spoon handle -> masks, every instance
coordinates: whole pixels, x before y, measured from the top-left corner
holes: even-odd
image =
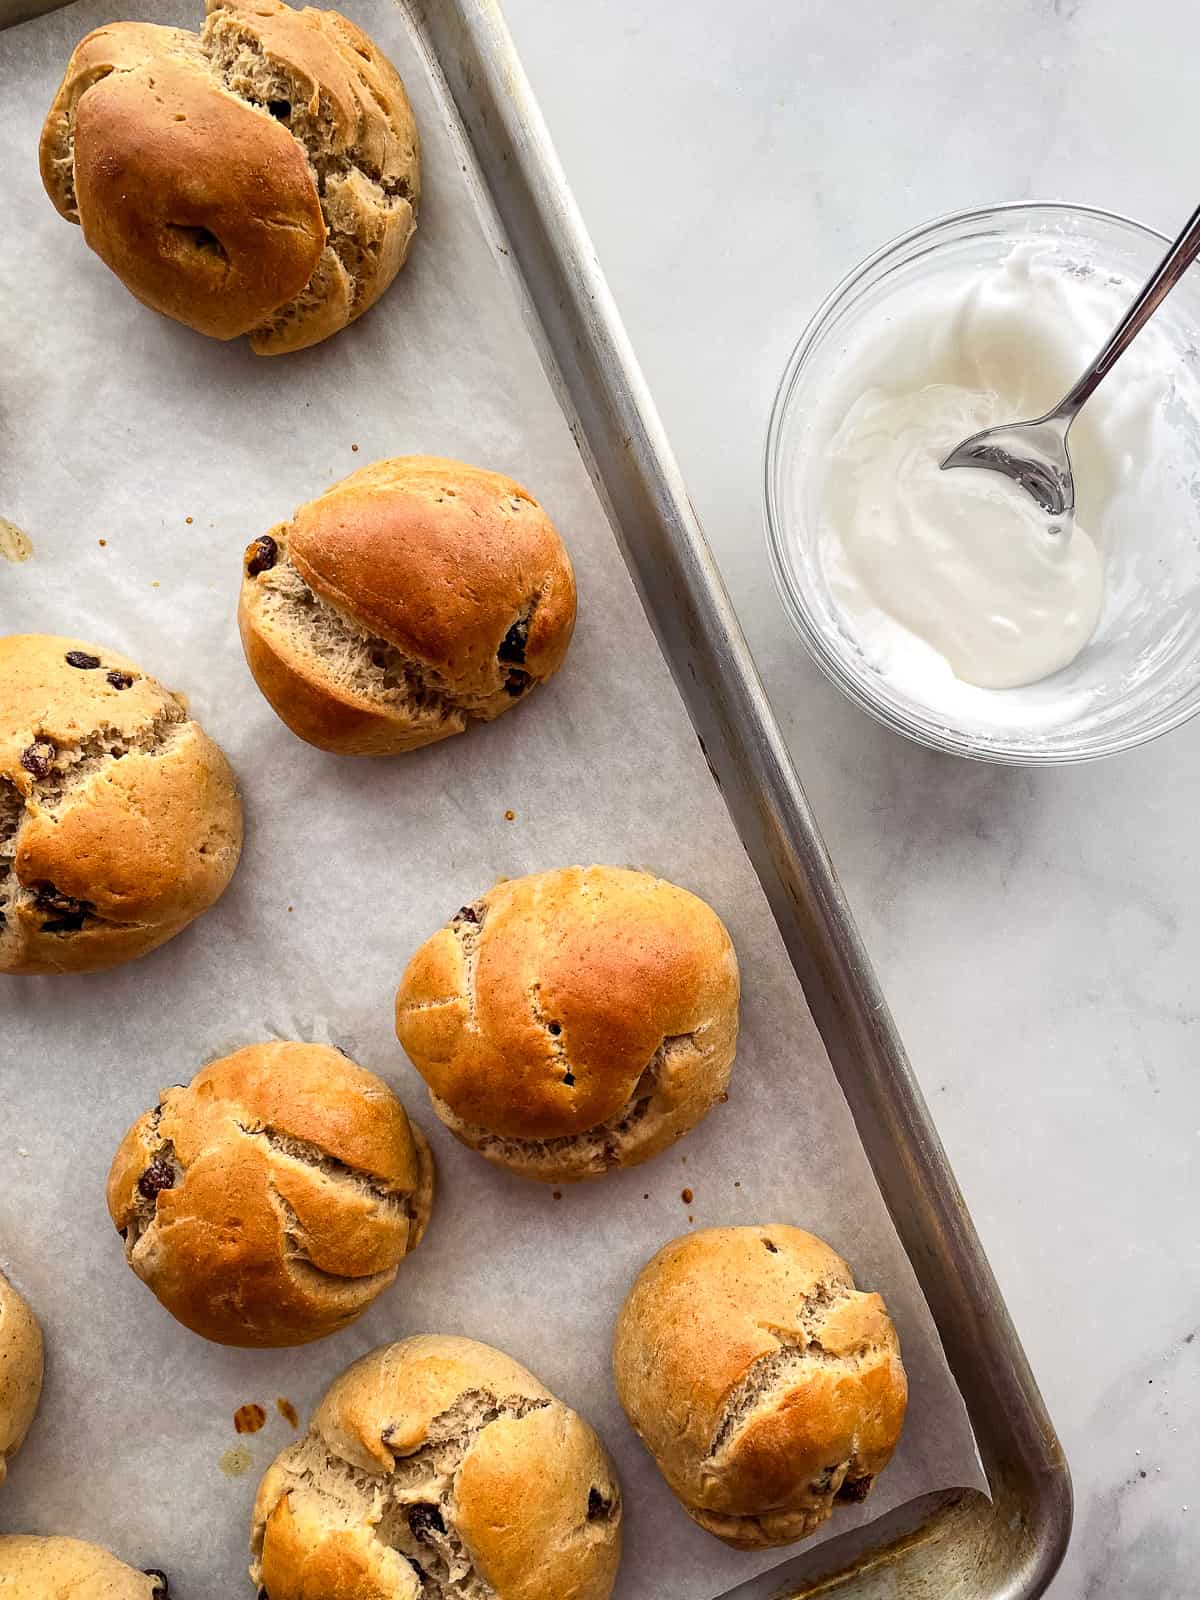
[[[1073,417],[1130,344],[1200,252],[1200,207],[1198,207],[1143,287],[1104,346],[1064,399],[1054,414],[1069,420]]]

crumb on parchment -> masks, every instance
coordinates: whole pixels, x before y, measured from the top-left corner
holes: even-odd
[[[0,557],[14,563],[19,563],[28,560],[35,553],[32,541],[24,531],[7,518],[0,516]]]

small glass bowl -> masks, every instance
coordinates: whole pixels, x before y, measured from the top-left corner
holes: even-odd
[[[910,683],[898,686],[868,660],[829,591],[819,555],[819,505],[825,466],[820,429],[848,350],[877,320],[887,318],[893,297],[926,285],[948,269],[963,272],[1000,266],[1014,245],[1032,240],[1061,256],[1067,271],[1108,273],[1137,288],[1158,262],[1167,243],[1161,235],[1127,218],[1088,207],[1049,203],[1011,203],[949,215],[915,229],[884,246],[842,280],[816,312],[789,360],[772,409],[765,457],[765,494],[768,543],[774,575],[788,614],[817,665],[852,701],[892,729],[934,749],[982,760],[1023,765],[1073,763],[1127,750],[1173,729],[1200,710],[1200,415],[1193,450],[1181,430],[1178,456],[1160,464],[1191,513],[1165,533],[1178,541],[1179,560],[1163,561],[1154,550],[1124,550],[1109,578],[1112,592],[1095,634],[1075,663],[1052,677],[1022,689],[986,690],[964,686],[952,704],[924,704]],[[1178,359],[1178,373],[1200,392],[1200,270],[1191,272],[1154,316]],[[1105,382],[1120,385],[1120,365]]]

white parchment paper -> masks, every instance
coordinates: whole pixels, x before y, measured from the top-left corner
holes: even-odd
[[[839,1512],[826,1537],[934,1487],[982,1484],[963,1407],[759,887],[711,779],[529,337],[518,287],[441,93],[401,12],[378,0],[350,7],[405,74],[425,141],[426,199],[411,263],[374,313],[318,350],[272,361],[202,338],[141,308],[54,212],[37,179],[37,131],[73,44],[113,10],[89,0],[0,35],[6,225],[0,235],[0,511],[32,538],[33,558],[0,568],[2,630],[65,632],[124,652],[189,697],[193,711],[227,751],[243,785],[248,827],[242,865],[221,904],[163,950],[120,971],[75,979],[0,979],[0,1263],[29,1295],[48,1334],[48,1380],[40,1417],[0,1496],[0,1530],[70,1533],[108,1543],[131,1562],[166,1568],[179,1600],[245,1594],[248,1515],[258,1475],[293,1433],[274,1405],[286,1396],[304,1417],[336,1372],[373,1345],[421,1330],[466,1333],[508,1349],[598,1427],[619,1464],[628,1518],[620,1600],[706,1600],[795,1553],[735,1554],[692,1526],[624,1421],[609,1375],[610,1326],[634,1274],[660,1244],[691,1226],[786,1219],[821,1233],[851,1260],[860,1284],[882,1290],[900,1329],[912,1393],[898,1456],[867,1505]],[[673,1151],[646,1167],[553,1196],[486,1166],[442,1131],[392,1033],[392,991],[409,953],[456,909],[501,876],[591,860],[648,867],[705,896],[730,926],[744,974],[742,1034],[730,1101]],[[381,763],[330,758],[293,739],[260,698],[242,661],[234,615],[243,544],[335,480],[375,458],[412,451],[443,453],[513,472],[546,503],[576,561],[581,601],[576,643],[560,676],[507,718],[436,748]],[[186,1081],[205,1060],[269,1035],[334,1041],[393,1084],[434,1141],[441,1182],[431,1230],[390,1291],[356,1327],[301,1352],[238,1353],[207,1344],[174,1323],[129,1271],[104,1207],[104,1177],[121,1133],[167,1083]],[[201,7],[165,0],[120,14],[196,27]],[[232,1413],[252,1399],[268,1408],[267,1429],[239,1441]],[[234,1478],[222,1460],[236,1444],[249,1451],[249,1470]]]

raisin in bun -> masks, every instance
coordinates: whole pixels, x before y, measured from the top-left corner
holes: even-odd
[[[254,351],[269,355],[302,349],[334,334],[375,304],[404,264],[414,232],[420,184],[419,140],[403,84],[391,63],[362,31],[335,11],[294,10],[279,0],[210,0],[201,33],[140,22],[117,22],[93,31],[76,47],[43,128],[40,151],[43,185],[61,216],[81,225],[85,241],[143,304],[220,340],[248,334]]]
[[[108,1183],[108,1205],[114,1224],[124,1236],[128,1263],[169,1312],[193,1332],[225,1345],[280,1347],[316,1340],[355,1321],[395,1279],[400,1263],[422,1238],[433,1202],[434,1172],[429,1146],[387,1084],[328,1046],[274,1041],[243,1049],[203,1068],[188,1086],[166,1089],[159,1105],[131,1127],[114,1159]]]
[[[425,1335],[375,1350],[337,1378],[318,1407],[306,1437],[284,1450],[261,1481],[253,1514],[251,1579],[272,1600],[310,1600],[317,1596],[349,1600],[484,1600],[606,1600],[612,1590],[620,1555],[622,1501],[612,1465],[592,1428],[507,1355],[470,1339]]]
[[[0,1592],[14,1600],[97,1600],[170,1600],[167,1580],[161,1571],[137,1571],[120,1561],[104,1548],[80,1540],[58,1536],[0,1535]]]
[[[506,476],[435,457],[404,457],[371,464],[338,483],[246,549],[238,619],[248,664],[264,696],[292,731],[321,750],[354,755],[390,755],[430,744],[508,711],[557,670],[566,654],[575,620],[575,584],[569,558],[548,516],[526,491]]]
[[[218,899],[232,876],[242,845],[242,812],[234,778],[221,751],[189,715],[182,700],[132,662],[105,647],[45,634],[0,637],[0,973],[67,973],[107,968],[145,954],[174,936]]]
[[[672,1241],[641,1272],[617,1319],[613,1364],[618,1392],[627,1415],[686,1511],[700,1525],[736,1549],[783,1545],[809,1535],[830,1516],[836,1504],[862,1501],[893,1454],[905,1414],[907,1388],[896,1333],[880,1295],[856,1291],[849,1266],[823,1241],[792,1226],[775,1225],[710,1229]]]
[[[703,900],[661,879],[632,870],[595,866],[566,868],[502,882],[456,916],[417,951],[402,977],[396,999],[396,1035],[428,1086],[435,1112],[456,1136],[487,1159],[525,1177],[558,1183],[589,1178],[651,1158],[693,1127],[724,1094],[737,1045],[739,978],[734,948],[719,917]]]
[[[8,1461],[20,1448],[34,1418],[41,1395],[43,1379],[43,1342],[40,1327],[29,1305],[1,1272],[0,1274],[0,1485],[6,1479]]]

